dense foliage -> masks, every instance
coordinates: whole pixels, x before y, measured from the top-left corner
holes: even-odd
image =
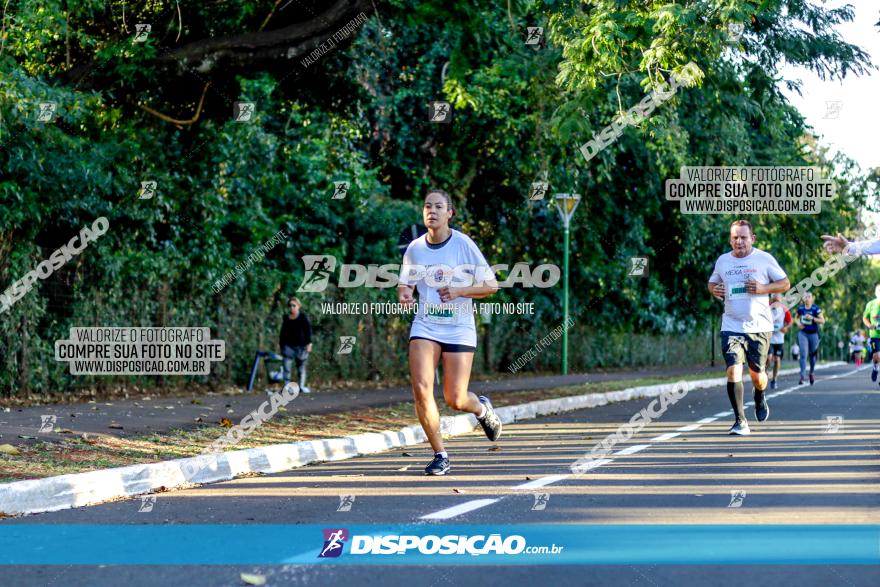
[[[579,192],[584,198],[572,222],[572,369],[705,360],[716,305],[704,288],[715,258],[727,249],[728,216],[683,215],[663,197],[663,185],[684,165],[819,165],[836,180],[839,197],[816,216],[754,216],[759,247],[774,253],[796,282],[824,262],[817,237],[824,232],[856,233],[878,190],[878,177],[840,156],[830,161],[776,83],[783,61],[807,66],[832,80],[871,69],[866,53],[842,40],[831,27],[852,18],[851,9],[831,10],[808,0],[706,0],[680,4],[654,0],[516,1],[508,3],[393,0],[388,2],[236,2],[6,1],[0,36],[0,289],[5,289],[99,216],[107,217],[111,230],[0,315],[0,389],[10,392],[58,391],[119,382],[110,378],[72,378],[53,358],[53,343],[75,325],[207,326],[227,343],[228,358],[209,381],[242,383],[256,348],[275,350],[280,313],[303,279],[302,255],[329,254],[346,263],[398,263],[397,235],[420,218],[420,200],[428,186],[443,186],[457,198],[457,226],[475,239],[492,263],[562,263],[561,226],[548,200],[529,201],[530,183],[546,179],[552,192]],[[330,289],[321,294],[300,294],[317,330],[314,366],[319,379],[405,375],[406,320],[381,316],[322,315],[320,301],[393,301],[393,290]],[[516,288],[497,294],[500,301],[535,301],[536,315],[497,317],[481,329],[488,342],[477,369],[499,372],[562,321],[560,289]],[[692,61],[701,71],[696,87],[686,88],[588,163],[577,148],[662,81]],[[849,330],[873,287],[870,264],[860,260],[816,291],[834,324]],[[211,286],[282,228],[291,236],[217,294]],[[364,10],[370,19],[312,64],[303,65],[303,58]],[[455,108],[451,124],[429,122],[428,103],[446,100]],[[648,278],[627,278],[630,257],[650,257]],[[547,370],[558,366],[558,344],[525,368]],[[359,336],[353,355],[334,355],[339,334]],[[233,120],[235,102],[254,102],[256,110],[250,123]],[[525,45],[527,27],[544,27],[541,45]],[[351,182],[346,199],[332,199],[334,180]],[[39,121],[40,103],[57,103],[53,121]],[[143,181],[156,181],[155,197],[139,199]],[[151,23],[144,41],[135,41],[137,23]],[[741,38],[732,39],[730,23],[743,25]]]

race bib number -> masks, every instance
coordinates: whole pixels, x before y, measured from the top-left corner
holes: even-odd
[[[748,293],[746,289],[746,285],[745,282],[737,282],[731,284],[729,290],[729,295],[730,299],[738,299],[748,297]]]
[[[805,324],[812,324],[813,322],[814,317],[811,313],[807,313],[802,316],[801,321]]]
[[[426,304],[424,317],[427,322],[434,324],[456,324],[456,315],[452,307],[435,304]]]

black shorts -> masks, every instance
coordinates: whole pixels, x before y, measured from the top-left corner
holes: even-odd
[[[784,343],[770,343],[770,355],[773,356],[783,357],[784,353]]]
[[[476,347],[467,345],[459,344],[446,343],[427,338],[426,337],[414,336],[409,339],[410,341],[415,340],[427,340],[440,345],[441,353],[462,353],[466,352],[473,353],[476,351]]]
[[[760,333],[738,333],[726,331],[721,331],[722,349],[727,367],[747,363],[751,370],[758,373],[763,372],[769,350],[771,334],[770,332]]]
[[[872,354],[875,353],[880,353],[880,338],[871,338],[870,341],[870,349]]]

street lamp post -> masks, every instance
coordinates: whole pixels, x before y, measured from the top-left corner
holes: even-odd
[[[570,221],[580,201],[580,194],[558,193],[555,197],[557,205],[557,209],[563,222],[564,234],[564,271],[563,275],[564,285],[564,311],[563,334],[562,365],[562,375],[568,374],[568,335],[569,303],[569,254],[570,232]]]

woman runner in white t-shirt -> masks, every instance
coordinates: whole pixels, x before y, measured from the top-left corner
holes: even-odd
[[[468,386],[476,345],[476,331],[472,299],[484,298],[495,293],[499,287],[491,268],[473,241],[448,225],[455,213],[450,196],[443,190],[431,189],[424,200],[423,219],[428,232],[410,243],[405,253],[398,288],[398,302],[410,307],[418,304],[410,333],[409,360],[412,386],[417,415],[434,452],[434,458],[424,471],[430,475],[445,475],[450,468],[440,429],[440,418],[433,391],[434,373],[439,361],[443,361],[443,392],[446,403],[455,410],[474,414],[489,439],[493,441],[500,435],[502,426],[488,398],[468,392]],[[418,303],[413,297],[413,289],[418,290]]]

